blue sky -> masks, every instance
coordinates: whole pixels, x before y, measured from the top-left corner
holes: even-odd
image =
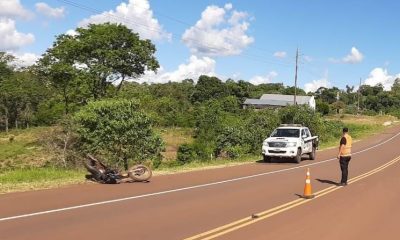
[[[195,79],[202,74],[214,75],[224,80],[231,78],[237,80],[242,79],[254,83],[281,82],[287,85],[293,85],[296,47],[300,49],[299,86],[312,92],[321,86],[329,87],[336,86],[343,88],[347,85],[358,85],[361,77],[364,84],[373,85],[381,82],[388,90],[396,77],[400,77],[400,36],[398,14],[400,7],[400,1],[349,0],[345,1],[329,0],[256,0],[252,1],[240,0],[223,1],[217,0],[188,1],[184,0],[109,0],[105,1],[91,0],[0,0],[0,47],[0,51],[7,51],[19,57],[21,65],[29,65],[53,43],[56,35],[67,33],[72,34],[74,29],[79,26],[84,27],[89,23],[118,22],[125,24],[143,38],[150,38],[157,47],[157,57],[161,66],[157,74],[148,73],[139,80],[153,82],[179,81],[189,77]]]

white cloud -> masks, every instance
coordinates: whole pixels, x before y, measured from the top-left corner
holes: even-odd
[[[139,33],[140,37],[142,38],[154,40],[171,39],[171,34],[166,32],[159,23],[157,19],[155,19],[148,0],[129,0],[129,4],[124,2],[117,6],[115,11],[112,10],[95,15],[81,21],[77,26],[85,27],[91,23],[96,24],[108,22],[124,24],[135,32]]]
[[[363,60],[364,56],[363,55],[357,48],[353,47],[352,46],[350,54],[343,58],[342,61],[345,63],[349,63],[353,64],[355,63],[359,63]]]
[[[270,71],[266,76],[255,76],[250,79],[249,82],[255,85],[257,85],[267,83],[271,83],[276,76],[278,76],[278,73],[274,71]]]
[[[374,68],[370,73],[368,78],[365,80],[365,84],[367,85],[374,86],[378,84],[382,84],[385,90],[390,90],[396,78],[400,78],[400,73],[393,75],[388,74],[388,73],[387,69],[379,68]]]
[[[234,6],[230,3],[228,3],[224,5],[224,8],[227,10],[231,10],[233,7]]]
[[[161,67],[157,74],[151,71],[147,71],[144,76],[140,77],[138,80],[139,82],[158,83],[165,83],[171,81],[179,82],[186,79],[192,79],[196,82],[200,75],[216,76],[215,71],[215,67],[216,63],[215,60],[208,57],[202,57],[200,58],[196,56],[192,55],[190,58],[188,63],[179,65],[178,70],[171,72],[167,72]]]
[[[72,29],[69,29],[65,34],[72,36],[74,36],[78,35],[78,32]]]
[[[32,53],[22,53],[24,54],[16,53],[11,53],[14,57],[15,55],[15,60],[11,63],[18,68],[23,67],[27,67],[32,65],[41,57],[37,55]]]
[[[4,18],[0,18],[0,51],[3,51],[16,50],[25,45],[27,45],[33,43],[35,39],[34,35],[30,33],[26,34],[25,33],[21,33],[16,30],[15,21],[10,19]]]
[[[32,13],[24,8],[20,2],[20,0],[1,0],[0,3],[0,17],[20,17],[26,19],[33,17],[33,13]]]
[[[363,58],[364,60],[364,56],[356,47],[352,47],[349,54],[341,59],[331,58],[327,59],[331,62],[334,63],[343,63],[354,64],[362,62]]]
[[[48,17],[53,18],[61,18],[65,17],[65,9],[64,7],[54,8],[51,7],[47,4],[43,2],[39,2],[35,4],[36,10],[38,12]]]
[[[312,62],[313,60],[314,59],[310,56],[307,56],[307,55],[302,58],[307,62]]]
[[[183,42],[188,46],[193,54],[198,54],[214,56],[221,56],[236,55],[241,53],[243,49],[253,42],[255,42],[253,38],[247,35],[247,32],[249,25],[247,12],[241,12],[231,9],[233,8],[232,4],[227,4],[223,8],[213,5],[207,7],[201,14],[201,19],[196,22],[196,24],[185,31],[182,37]]]
[[[328,80],[327,78],[323,78],[318,80],[313,80],[313,81],[304,85],[304,89],[306,93],[310,92],[314,92],[320,88],[321,87],[331,88],[332,86],[332,85]]]
[[[287,52],[283,51],[277,51],[279,52],[275,52],[273,55],[274,57],[281,58],[285,58],[287,56]]]

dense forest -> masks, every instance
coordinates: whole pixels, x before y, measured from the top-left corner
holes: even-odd
[[[270,109],[259,111],[251,109],[242,109],[241,105],[246,98],[257,98],[267,93],[294,94],[294,87],[276,83],[254,85],[245,80],[222,80],[212,76],[201,76],[197,79],[184,79],[180,82],[171,82],[159,84],[138,83],[134,81],[147,70],[157,71],[159,64],[155,57],[156,47],[148,40],[143,40],[123,25],[109,24],[101,24],[77,29],[77,35],[73,36],[64,34],[57,36],[52,47],[45,52],[35,65],[27,68],[18,68],[12,65],[14,57],[8,53],[0,52],[0,131],[8,131],[12,128],[28,128],[32,126],[45,126],[54,125],[63,126],[64,131],[71,131],[71,140],[81,144],[69,144],[78,152],[93,152],[113,157],[115,162],[126,165],[130,161],[137,161],[143,159],[154,159],[155,164],[160,161],[160,152],[163,147],[163,142],[151,128],[156,127],[177,127],[192,128],[195,142],[180,146],[177,160],[183,163],[196,159],[225,156],[234,158],[243,154],[258,154],[261,142],[270,131],[282,122],[307,124],[313,132],[319,134],[322,139],[332,137],[329,133],[331,129],[337,130],[341,123],[327,122],[321,116],[334,113],[388,114],[400,117],[400,79],[396,79],[390,91],[385,91],[382,85],[371,86],[362,85],[356,92],[354,86],[347,86],[344,90],[336,88],[320,88],[315,92],[306,93],[301,88],[297,89],[298,95],[315,95],[317,102],[317,112],[305,107],[292,106],[276,110]]]

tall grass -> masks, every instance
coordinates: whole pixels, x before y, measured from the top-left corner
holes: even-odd
[[[6,171],[0,174],[0,193],[4,193],[17,191],[32,190],[50,188],[66,185],[72,184],[81,183],[85,181],[85,175],[84,171],[60,169],[54,168],[31,168],[29,169],[18,169]]]

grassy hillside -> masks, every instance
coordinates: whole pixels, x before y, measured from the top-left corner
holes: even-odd
[[[37,128],[33,128],[21,130],[12,130],[7,134],[3,132],[0,133],[0,171],[6,169],[19,168],[40,167],[44,166],[49,159],[52,153],[49,153],[41,142],[43,136],[46,135],[50,128],[44,127],[39,127]]]

